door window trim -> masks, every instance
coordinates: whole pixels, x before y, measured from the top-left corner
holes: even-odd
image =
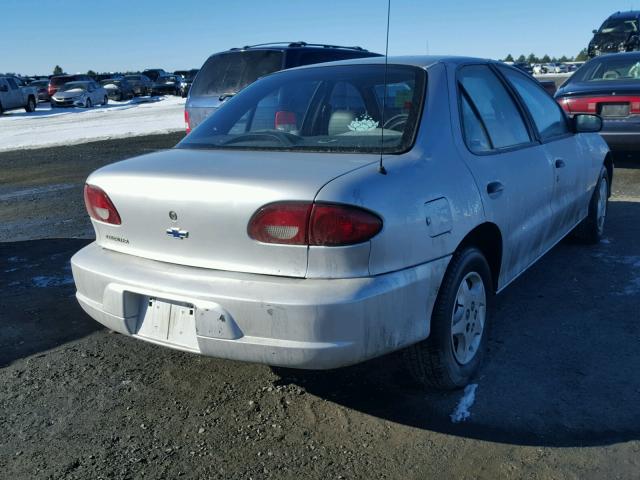
[[[567,129],[567,133],[553,136],[546,139],[543,139],[536,125],[531,112],[522,98],[515,88],[511,84],[501,70],[509,68],[509,67],[497,64],[491,64],[492,69],[496,71],[498,75],[512,92],[512,94],[520,104],[521,108],[525,111],[531,126],[533,128],[534,136],[540,144],[546,144],[571,137],[575,134],[571,130],[568,119],[566,114],[553,98],[551,97],[558,110],[562,113]],[[549,95],[547,91],[536,81],[534,82],[539,84],[535,87],[540,89],[545,95]],[[524,77],[528,80],[524,74],[514,69],[515,73]]]
[[[517,98],[515,98],[510,86],[506,85],[501,75],[496,75],[497,79],[504,87],[507,93],[513,101],[516,108],[524,123],[530,138],[530,142],[502,148],[497,148],[484,152],[476,152],[472,150],[468,144],[464,129],[462,103],[462,91],[465,91],[460,79],[460,71],[466,67],[475,66],[485,66],[495,75],[491,67],[491,63],[485,62],[474,62],[457,65],[455,74],[456,92],[458,112],[458,118],[461,134],[463,138],[465,146],[470,153],[476,156],[483,156],[504,154],[541,145],[536,131],[531,124],[528,111],[523,111],[522,106]],[[477,112],[477,106],[467,94],[469,104],[474,112]],[[493,139],[489,136],[488,137],[493,148]],[[485,129],[484,123],[482,123]]]

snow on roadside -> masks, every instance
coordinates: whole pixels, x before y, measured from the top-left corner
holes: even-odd
[[[152,99],[139,98],[126,102],[109,102],[107,106],[100,106],[89,109],[75,108],[51,109],[48,103],[39,105],[35,113],[27,113],[19,110],[6,112],[0,118],[0,152],[21,149],[27,149],[76,144],[94,141],[173,132],[184,130],[184,107],[185,99],[177,97],[161,97]]]
[[[476,384],[470,384],[465,387],[463,396],[460,400],[456,408],[452,414],[450,414],[451,421],[454,423],[458,423],[466,420],[471,416],[470,409],[474,405],[476,392],[478,385]]]

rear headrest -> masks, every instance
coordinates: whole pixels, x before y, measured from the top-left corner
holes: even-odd
[[[328,126],[328,135],[330,136],[342,134],[350,131],[348,127],[353,121],[355,117],[353,113],[349,111],[342,110],[338,110],[333,112],[330,118]]]

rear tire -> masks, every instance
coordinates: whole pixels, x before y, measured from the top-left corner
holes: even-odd
[[[34,112],[36,108],[36,102],[34,98],[30,96],[28,99],[27,105],[25,107],[25,111],[28,113]]]
[[[106,106],[108,103],[108,98],[106,95],[103,100],[103,106]]]
[[[592,196],[589,206],[588,215],[572,232],[572,236],[580,242],[588,244],[598,244],[604,235],[604,230],[608,208],[608,201],[610,190],[608,172],[606,168],[602,166],[598,182]]]
[[[422,387],[441,390],[449,390],[461,388],[467,385],[477,371],[481,363],[488,335],[489,313],[493,292],[490,268],[483,254],[476,247],[469,247],[455,253],[446,272],[437,297],[431,319],[431,329],[429,337],[405,350],[405,361],[412,378]]]
[[[92,103],[90,98],[87,98],[87,99],[85,103],[85,108],[89,109],[90,108],[92,107]]]
[[[0,114],[1,116],[4,112],[4,110],[2,105],[0,102]]]

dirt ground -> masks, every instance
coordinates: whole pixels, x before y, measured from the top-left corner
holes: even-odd
[[[423,393],[410,385],[397,354],[341,370],[310,373],[215,359],[174,351],[108,332],[82,312],[75,300],[68,258],[92,239],[82,200],[82,185],[89,172],[103,164],[175,144],[181,135],[169,135],[0,154],[0,471],[1,479],[211,479],[398,479],[452,478],[469,479],[640,479],[640,240],[640,159],[618,163],[606,237],[600,245],[589,248],[564,241],[497,298],[487,358],[477,382],[476,398],[466,422],[453,423],[450,417],[464,393]]]

